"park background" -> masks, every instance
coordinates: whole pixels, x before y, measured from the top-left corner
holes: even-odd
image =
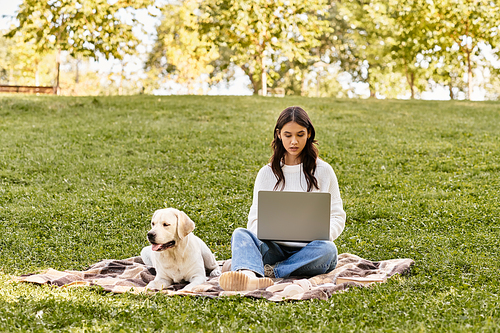
[[[61,51],[59,96],[1,94],[0,104],[0,332],[140,332],[173,331],[394,332],[498,332],[500,325],[499,273],[500,159],[500,104],[496,101],[468,101],[469,73],[475,81],[473,91],[484,89],[484,99],[495,99],[498,10],[495,1],[377,1],[307,2],[326,6],[326,10],[307,11],[304,4],[290,1],[282,4],[305,11],[285,20],[284,6],[272,10],[280,22],[289,22],[293,32],[280,40],[279,33],[266,44],[265,77],[255,57],[257,47],[226,25],[197,21],[203,11],[184,6],[206,4],[224,24],[238,17],[238,26],[261,21],[245,17],[249,5],[266,7],[280,2],[180,2],[159,10],[169,14],[161,43],[132,33],[133,27],[113,18],[133,19],[131,6],[152,5],[148,2],[64,1],[26,1],[26,14],[46,12],[57,24],[26,19],[26,24],[9,39],[2,37],[1,60],[10,59],[21,68],[2,67],[2,84],[55,85],[56,55]],[[326,301],[272,303],[267,301],[233,297],[217,299],[157,295],[109,294],[98,288],[60,288],[12,282],[13,277],[50,268],[82,270],[101,259],[121,259],[137,255],[147,241],[145,236],[153,210],[166,206],[182,209],[196,222],[196,234],[204,240],[220,260],[229,258],[232,229],[245,226],[256,173],[268,161],[273,126],[279,112],[292,104],[306,108],[316,126],[321,158],[331,164],[337,174],[347,217],[345,230],[336,241],[340,253],[352,253],[370,260],[410,258],[416,262],[409,275],[390,278],[386,283],[336,294]],[[264,89],[286,88],[285,98],[262,96],[192,96],[199,93],[240,93],[230,75],[248,62],[256,87],[247,75],[242,87],[250,95]],[[448,83],[452,80],[454,101],[423,101],[442,73],[441,98],[451,99]],[[134,70],[121,70],[121,65],[132,59],[139,59]],[[270,26],[255,25],[255,35],[267,36]],[[351,75],[352,87],[343,88],[340,75]],[[145,40],[151,40],[151,51],[145,45],[141,54],[133,54]],[[322,33],[300,41],[300,32]],[[317,29],[300,30],[309,22],[317,23]],[[320,23],[327,8],[331,24]],[[410,97],[412,72],[415,80],[413,101]],[[369,85],[375,98],[344,98],[369,96]],[[450,48],[435,48],[436,40]],[[187,95],[183,96],[155,96],[162,93]],[[143,65],[151,58],[151,71]],[[465,63],[469,53],[472,66]]]
[[[277,88],[280,94],[322,97],[351,97],[496,100],[500,93],[498,48],[500,19],[497,1],[457,0],[367,1],[310,1],[303,3],[296,1],[168,1],[164,0],[118,1],[91,0],[74,2],[14,0],[3,2],[0,10],[2,35],[0,42],[0,84],[59,86],[58,92],[65,95],[156,94],[220,94],[247,95]],[[10,39],[3,36],[10,31]]]

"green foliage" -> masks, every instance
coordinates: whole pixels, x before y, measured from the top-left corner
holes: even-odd
[[[497,2],[489,1],[441,0],[436,3],[437,16],[439,20],[436,31],[440,41],[439,44],[446,60],[445,64],[452,66],[444,73],[448,72],[450,77],[450,81],[452,81],[456,72],[460,73],[464,67],[467,68],[467,75],[468,97],[470,98],[472,90],[473,69],[478,66],[478,57],[480,52],[479,43],[490,45],[494,48],[500,46],[500,8]],[[453,44],[457,45],[459,51],[453,60],[449,62],[450,54],[457,53],[452,50]]]
[[[368,83],[372,98],[377,93],[390,97],[396,97],[409,91],[412,99],[427,88],[429,79],[449,87],[451,91],[450,95],[453,99],[455,88],[462,90],[464,82],[469,83],[469,96],[472,88],[473,69],[480,65],[492,69],[492,64],[479,56],[480,43],[496,47],[498,43],[498,30],[500,19],[497,3],[489,1],[472,1],[452,0],[428,1],[424,0],[406,1],[367,1],[350,0],[331,5],[331,24],[336,27],[335,32],[327,38],[323,38],[324,54],[340,62],[341,68],[351,75],[354,81]],[[401,86],[402,79],[406,81],[408,89]],[[468,73],[468,78],[463,78],[464,73]]]
[[[203,83],[208,82],[207,79],[214,69],[211,63],[220,57],[216,46],[211,43],[206,36],[200,33],[197,14],[199,10],[199,0],[187,0],[180,3],[168,4],[162,7],[162,16],[161,23],[156,27],[157,38],[153,49],[150,53],[146,66],[149,75],[156,79],[156,83],[164,83],[169,79],[186,86],[188,94],[200,94],[204,92],[202,88]]]
[[[122,59],[125,54],[135,54],[139,41],[133,32],[133,27],[139,27],[140,23],[135,18],[135,9],[144,8],[153,4],[153,0],[119,0],[110,5],[107,0],[51,1],[23,0],[16,18],[19,23],[4,36],[16,39],[28,53],[27,57],[20,57],[21,67],[29,67],[31,63],[36,63],[34,73],[38,73],[38,64],[41,58],[50,53],[56,52],[56,65],[54,85],[56,93],[60,94],[60,75],[61,51],[66,51],[74,59],[90,58],[97,59],[100,55],[110,60],[111,58]],[[21,55],[27,52],[17,52]]]
[[[21,36],[17,35],[12,39],[6,38],[1,31],[0,34],[0,84],[23,85],[37,85],[48,86],[52,85],[53,77],[52,73],[54,59],[55,57],[53,53],[38,53],[31,42],[25,43]]]
[[[10,51],[14,44],[12,40],[6,38],[2,35],[0,38],[0,83],[4,84],[8,84],[10,80],[11,76],[11,72],[15,59]]]
[[[107,0],[54,1],[23,0],[16,17],[19,24],[6,35],[11,38],[17,34],[21,34],[26,42],[30,41],[34,42],[34,48],[39,54],[51,50],[61,50],[68,51],[73,58],[77,56],[90,57],[97,59],[98,55],[102,55],[108,59],[112,57],[120,59],[126,54],[134,53],[138,42],[132,31],[132,26],[140,24],[135,18],[131,17],[131,24],[124,23],[120,16],[128,9],[145,8],[153,2],[149,0],[132,1],[128,0],[119,0],[110,5]]]
[[[167,82],[174,81],[183,86],[187,94],[204,94],[211,85],[232,81],[238,66],[249,77],[254,94],[269,88],[285,88],[287,94],[311,96],[354,96],[360,82],[368,87],[371,97],[399,98],[403,96],[418,97],[433,84],[448,86],[452,100],[462,91],[471,96],[473,85],[491,93],[486,95],[496,99],[498,90],[494,64],[498,59],[500,16],[499,4],[495,1],[463,0],[377,0],[314,1],[184,0],[163,3],[161,22],[156,28],[157,39],[145,62],[146,75],[128,88],[122,85],[123,73],[115,81],[119,92],[140,90],[148,94]],[[104,57],[122,59],[125,54],[135,54],[140,42],[132,30],[141,26],[135,18],[136,9],[152,8],[154,0],[109,0],[49,1],[24,0],[17,15],[18,25],[6,35],[17,40],[10,46],[1,44],[10,50],[0,54],[0,81],[5,82],[52,82],[59,88],[59,60],[54,80],[48,78],[51,74],[45,64],[47,57],[59,59],[61,50],[66,51],[75,59]],[[352,87],[342,88],[334,75],[348,77]],[[482,84],[473,79],[481,69],[485,73]],[[95,80],[89,75],[90,86],[95,86]]]
[[[241,67],[251,80],[255,95],[261,87],[267,87],[267,73],[274,71],[279,72],[284,61],[305,64],[309,64],[311,60],[311,49],[320,45],[319,38],[329,28],[325,19],[328,13],[327,2],[323,0],[307,1],[277,1],[207,0],[202,2],[200,7],[201,15],[200,27],[203,34],[207,36],[215,45],[228,48],[230,53],[230,62]],[[317,53],[312,59],[320,60]],[[267,64],[269,58],[271,65]],[[269,79],[273,79],[271,74]]]
[[[422,67],[422,59],[417,59],[420,55],[423,59],[426,52],[433,46],[430,42],[432,36],[434,24],[429,2],[423,0],[402,2],[398,1],[371,1],[366,3],[361,1],[347,1],[338,7],[340,16],[336,15],[337,21],[350,23],[340,35],[342,42],[337,48],[340,54],[343,48],[348,55],[340,55],[341,67],[352,75],[353,79],[358,82],[364,82],[369,85],[371,98],[377,93],[385,96],[395,98],[409,91],[412,99],[420,89],[425,90],[430,73]]]
[[[388,17],[390,23],[385,27],[389,29],[389,37],[385,40],[389,46],[391,61],[390,71],[394,71],[403,74],[406,79],[410,92],[411,99],[415,98],[416,92],[423,91],[427,88],[427,81],[432,75],[428,69],[428,66],[431,59],[426,53],[431,53],[434,46],[433,40],[437,24],[435,14],[435,10],[432,6],[432,2],[420,0],[403,3],[396,1],[387,2]]]
[[[350,74],[352,81],[356,83],[366,83],[370,91],[370,97],[374,97],[378,90],[377,83],[383,82],[383,78],[389,67],[390,57],[385,50],[384,42],[390,29],[387,17],[382,8],[386,7],[378,2],[366,2],[355,0],[333,4],[330,10],[331,24],[334,28],[334,33],[322,37],[323,45],[327,47],[324,54],[332,58],[332,63],[338,62],[341,69]]]
[[[0,164],[0,331],[102,331],[106,332],[201,331],[369,332],[376,331],[497,331],[500,324],[498,273],[500,170],[499,138],[500,104],[491,102],[360,101],[324,98],[196,97],[191,96],[157,97],[153,96],[107,97],[0,96],[0,141],[2,145]],[[409,276],[392,278],[385,284],[335,295],[330,300],[279,304],[235,297],[224,299],[107,294],[96,288],[65,289],[8,282],[12,276],[51,267],[58,269],[81,269],[101,259],[135,256],[147,243],[145,235],[153,210],[169,205],[186,211],[196,223],[196,232],[222,260],[230,256],[230,236],[235,227],[245,226],[255,177],[269,157],[272,129],[279,111],[290,105],[301,105],[308,111],[316,127],[321,158],[334,166],[348,218],[346,228],[336,243],[341,253],[350,252],[372,260],[412,257],[417,263]]]

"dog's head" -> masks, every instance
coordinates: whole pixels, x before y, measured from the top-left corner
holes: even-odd
[[[153,215],[151,223],[151,230],[147,233],[147,237],[152,246],[152,251],[162,251],[175,246],[177,242],[181,240],[194,230],[195,226],[194,222],[183,212],[172,208],[163,209],[157,210]]]

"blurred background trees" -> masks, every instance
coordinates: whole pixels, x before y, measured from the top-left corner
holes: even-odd
[[[182,1],[126,0],[106,0],[50,1],[22,0],[14,26],[0,37],[0,84],[61,85],[63,94],[151,93],[171,86],[170,93],[206,94],[222,84],[230,85],[243,77],[247,79],[249,92],[265,94],[270,90],[281,88],[288,94],[311,96],[400,98],[420,98],[429,91],[441,91],[441,98],[471,98],[474,92],[481,91],[485,98],[497,99],[500,92],[498,74],[500,63],[498,56],[500,21],[500,9],[497,1],[463,0],[315,0],[309,1],[287,0],[186,0]],[[145,22],[136,19],[137,11],[149,10],[149,22],[155,22],[155,32],[151,38],[138,33]],[[113,60],[113,67],[104,72],[95,68],[104,58]],[[133,70],[128,67],[133,62],[143,64]]]
[[[28,60],[19,64],[26,68],[34,65],[36,74],[38,71],[37,67],[43,57],[51,53],[55,54],[55,73],[53,85],[55,90],[59,92],[60,80],[61,51],[77,60],[75,64],[76,68],[75,80],[77,84],[81,78],[78,71],[79,59],[96,59],[100,56],[107,58],[123,59],[124,55],[134,53],[137,46],[140,42],[131,29],[139,22],[134,18],[132,10],[146,7],[152,4],[152,0],[117,0],[110,4],[107,0],[49,1],[23,0],[16,17],[18,24],[4,36],[15,41],[15,45],[10,53],[16,54],[17,59],[28,51],[34,56],[25,56]]]

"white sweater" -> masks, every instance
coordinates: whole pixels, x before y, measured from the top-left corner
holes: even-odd
[[[318,158],[316,170],[314,174],[318,182],[319,190],[315,188],[311,191],[320,192],[329,192],[331,195],[330,235],[330,241],[334,240],[340,235],[344,228],[345,224],[346,215],[343,209],[337,178],[331,166]],[[253,201],[248,218],[247,228],[257,235],[257,230],[258,192],[262,190],[267,191],[273,191],[277,180],[269,164],[261,168],[256,178],[253,194]],[[286,164],[282,167],[285,179],[285,186],[284,191],[307,191],[307,182],[302,168],[302,164],[290,166]],[[304,247],[305,243],[277,242],[280,244],[292,247]]]

